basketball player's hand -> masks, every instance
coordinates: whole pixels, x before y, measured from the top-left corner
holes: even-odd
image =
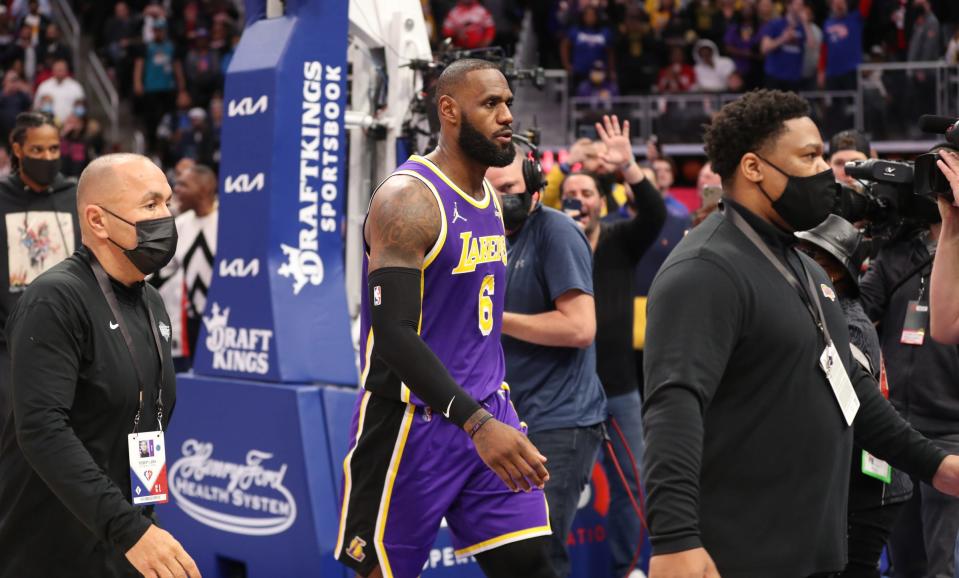
[[[696,548],[696,549],[668,554],[651,556],[648,578],[721,578],[715,564],[704,548]]]
[[[545,466],[546,459],[524,435],[514,428],[495,419],[491,419],[473,436],[473,442],[481,459],[493,472],[497,474],[512,491],[531,491],[533,485],[542,489],[550,477]]]
[[[138,572],[147,577],[178,578],[201,578],[200,572],[192,558],[188,555],[179,542],[169,533],[155,525],[151,525],[141,538],[125,554],[128,560]]]

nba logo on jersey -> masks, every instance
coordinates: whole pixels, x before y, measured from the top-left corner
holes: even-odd
[[[373,306],[380,306],[382,301],[381,296],[381,286],[374,286],[373,291]]]

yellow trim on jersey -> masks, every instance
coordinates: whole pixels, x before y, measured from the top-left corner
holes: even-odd
[[[454,183],[430,160],[418,155],[412,155],[409,160],[425,166],[435,173],[439,177],[457,193],[471,204],[477,208],[484,209],[489,206],[491,194],[488,188],[484,187],[485,194],[483,199],[478,201],[465,192]]]
[[[514,404],[511,396],[509,400],[510,405],[520,424],[520,428],[525,427],[528,429],[528,424],[520,419],[518,412]],[[505,381],[501,384],[501,388],[511,394],[510,387]]]
[[[504,534],[468,547],[454,552],[456,558],[462,558],[480,553],[508,544],[535,537],[550,535],[552,532],[548,522],[546,525]]]
[[[365,363],[362,370],[360,378],[360,388],[365,388],[365,383],[370,370],[372,350],[374,342],[373,330],[371,326],[368,332],[365,355]]]
[[[420,174],[413,171],[405,170],[393,172],[393,175],[401,175],[415,178],[421,182],[429,189],[437,203],[438,208],[441,215],[441,230],[437,239],[433,246],[425,255],[423,267],[424,270],[436,259],[445,243],[447,235],[447,219],[444,206],[440,195],[432,183]]]
[[[400,428],[400,433],[395,446],[387,473],[385,490],[381,502],[377,518],[374,535],[374,547],[378,557],[384,578],[394,578],[383,540],[385,533],[390,502],[395,481],[415,412],[415,406],[408,404]]]
[[[349,451],[343,462],[344,478],[345,478],[338,537],[336,547],[334,551],[334,558],[339,559],[344,542],[345,527],[348,514],[348,507],[351,488],[352,483],[350,471],[351,459],[361,437],[364,427],[366,410],[371,394],[369,391],[364,392],[359,412],[358,425],[354,447]]]

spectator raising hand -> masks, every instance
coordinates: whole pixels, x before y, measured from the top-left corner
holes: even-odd
[[[598,135],[605,146],[606,150],[601,159],[608,164],[624,171],[630,167],[635,161],[629,136],[630,123],[625,119],[620,127],[617,115],[609,116],[604,114],[602,123],[597,122],[595,126]]]

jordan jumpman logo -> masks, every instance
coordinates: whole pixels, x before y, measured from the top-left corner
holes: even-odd
[[[451,223],[455,223],[458,219],[462,220],[467,223],[467,219],[463,217],[459,214],[457,205],[455,201],[454,200],[454,205],[453,218],[451,222]]]

